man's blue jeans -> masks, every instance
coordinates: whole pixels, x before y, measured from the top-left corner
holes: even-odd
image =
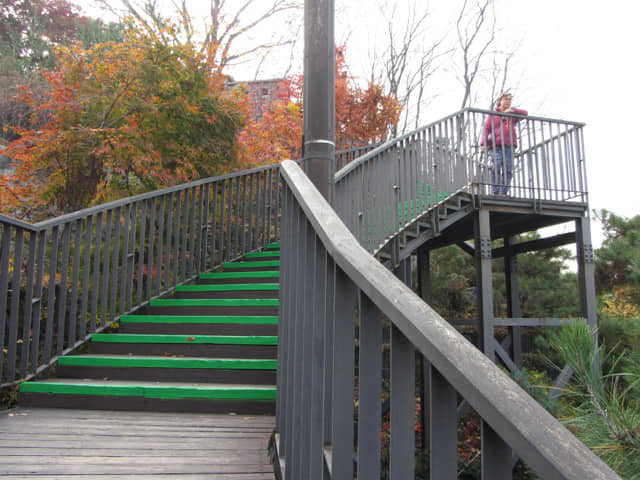
[[[509,185],[511,181],[513,172],[513,155],[512,146],[500,145],[496,145],[490,149],[489,153],[492,159],[493,163],[491,174],[491,178],[493,187],[493,195],[502,194],[506,195],[509,189]]]

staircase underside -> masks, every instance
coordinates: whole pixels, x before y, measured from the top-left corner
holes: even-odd
[[[428,210],[403,227],[402,231],[396,236],[388,240],[375,254],[383,263],[396,265],[401,261],[407,258],[420,247],[425,246],[429,249],[435,249],[454,244],[461,244],[474,238],[474,213],[481,208],[490,211],[491,233],[493,239],[502,238],[572,221],[584,217],[588,211],[588,203],[522,199],[503,196],[489,195],[472,197],[469,193],[460,192],[450,197],[439,205]]]

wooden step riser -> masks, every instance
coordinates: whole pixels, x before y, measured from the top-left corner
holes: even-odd
[[[278,332],[278,325],[248,324],[213,324],[165,323],[161,324],[155,323],[121,323],[119,330],[120,333],[142,334],[176,334],[199,335],[228,335],[277,336]]]
[[[175,382],[241,384],[264,385],[276,385],[276,372],[271,370],[248,370],[236,369],[232,370],[212,369],[168,368],[138,367],[108,367],[57,365],[55,374],[60,378],[89,379],[127,380],[140,381]]]
[[[140,313],[154,315],[216,315],[253,316],[271,316],[278,315],[278,308],[270,306],[148,306]]]
[[[172,298],[181,299],[253,299],[268,298],[270,299],[279,298],[279,290],[260,290],[252,291],[247,291],[175,291]]]
[[[177,356],[219,358],[273,359],[277,358],[277,345],[222,345],[200,344],[124,343],[114,343],[90,342],[89,353],[94,354],[119,355],[142,355]]]
[[[152,398],[117,396],[80,395],[35,393],[20,393],[18,402],[23,407],[90,409],[128,411],[144,411],[198,413],[213,413],[224,414],[233,413],[247,415],[275,415],[275,401],[252,401],[197,399],[189,399],[169,400]]]

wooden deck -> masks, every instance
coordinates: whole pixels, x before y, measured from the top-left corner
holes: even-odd
[[[172,479],[203,480],[215,479],[272,480],[274,476],[267,452],[269,438],[274,426],[275,417],[261,416],[102,411],[29,408],[20,408],[0,412],[0,477],[10,479],[74,479]]]

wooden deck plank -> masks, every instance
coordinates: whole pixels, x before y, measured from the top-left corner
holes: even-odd
[[[51,478],[80,480],[89,478],[115,480],[127,478],[169,480],[183,478],[191,480],[229,480],[234,479],[265,480],[274,478],[267,450],[269,438],[274,425],[274,418],[266,416],[186,414],[147,412],[89,411],[81,410],[22,408],[3,412],[0,416],[0,477],[19,480]]]
[[[241,478],[244,480],[273,480],[274,477],[272,473],[248,473],[241,476],[234,474],[189,474],[180,476],[188,480],[238,480]],[[131,475],[102,475],[98,474],[86,475],[68,475],[64,474],[55,476],[56,480],[127,480],[131,479]],[[165,474],[140,474],[135,477],[138,480],[176,480],[176,476],[171,474],[163,475]],[[10,480],[32,480],[35,478],[43,479],[48,477],[42,476],[24,475],[12,475]]]

